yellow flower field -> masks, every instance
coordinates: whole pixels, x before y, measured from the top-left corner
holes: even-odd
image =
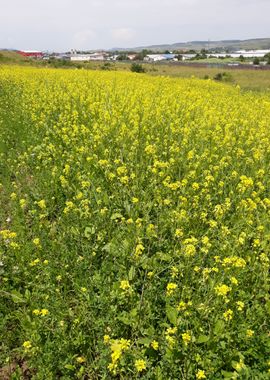
[[[72,70],[0,67],[0,267],[0,377],[7,366],[12,366],[12,376],[17,379],[23,378],[26,369],[29,377],[36,380],[75,379],[213,379],[268,379],[270,375],[270,286],[269,282],[270,202],[270,94],[242,92],[240,88],[216,83],[210,80],[151,77],[141,74]]]

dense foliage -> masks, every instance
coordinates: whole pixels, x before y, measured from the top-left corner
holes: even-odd
[[[0,375],[11,371],[17,380],[27,372],[32,379],[187,379],[268,379],[270,366],[269,318],[270,314],[269,284],[270,148],[270,95],[242,93],[241,89],[208,80],[156,78],[129,73],[13,68],[0,68],[0,296]]]

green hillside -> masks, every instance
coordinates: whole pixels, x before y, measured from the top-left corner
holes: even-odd
[[[270,49],[270,38],[258,38],[260,39],[237,40],[208,41],[198,41],[182,42],[171,44],[167,44],[155,45],[133,48],[138,51],[145,49],[156,51],[173,50],[200,50],[204,48],[206,49],[210,49],[231,50],[229,51],[244,49]],[[131,50],[129,49],[120,49],[123,50]]]
[[[24,57],[17,52],[16,51],[4,50],[0,50],[0,64],[3,63],[18,63],[29,62],[29,59],[25,57]]]

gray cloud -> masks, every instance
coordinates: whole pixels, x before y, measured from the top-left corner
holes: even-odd
[[[259,37],[270,37],[269,28],[270,0],[264,0],[104,0],[0,0],[0,47],[7,47],[23,49],[62,50],[73,48],[88,49],[135,46],[147,44],[166,43],[204,39],[239,39]]]

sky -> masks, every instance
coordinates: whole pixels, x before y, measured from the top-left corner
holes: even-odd
[[[32,50],[66,51],[72,49],[84,50],[99,49],[106,49],[118,47],[131,47],[192,41],[193,40],[207,40],[242,39],[270,37],[270,0],[0,0],[0,48],[8,48]]]

